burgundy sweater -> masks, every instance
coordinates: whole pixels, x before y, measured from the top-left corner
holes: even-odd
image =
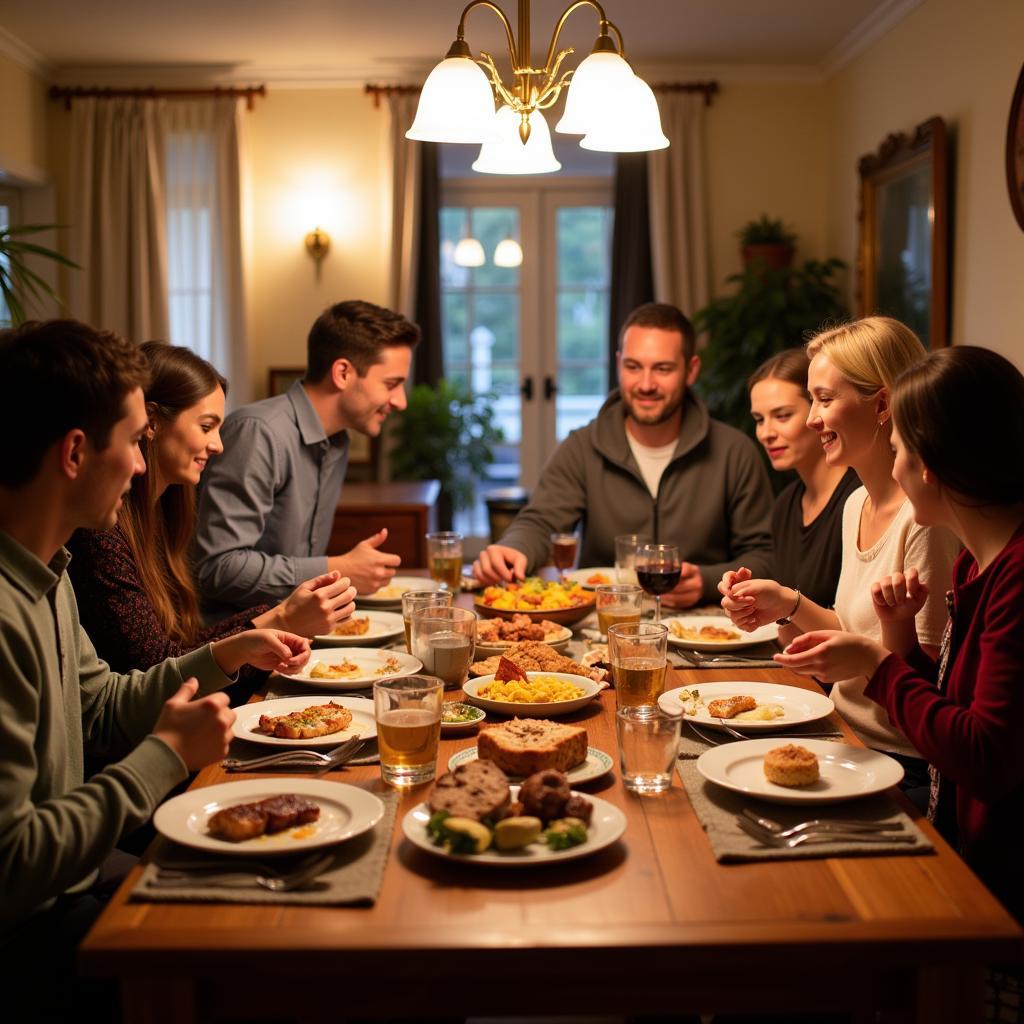
[[[904,660],[892,655],[886,658],[866,687],[866,695],[880,704],[913,744],[955,790],[958,839],[961,855],[1018,920],[1024,921],[1024,874],[1021,870],[1020,822],[1024,817],[1024,525],[981,575],[971,553],[965,550],[954,565],[949,663],[945,693],[936,688],[937,665],[918,648]]]

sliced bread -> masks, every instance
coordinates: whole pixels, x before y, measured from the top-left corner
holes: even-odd
[[[541,719],[513,719],[508,722],[483,728],[478,736],[477,751],[479,758],[492,761],[510,775],[527,776],[546,768],[564,772],[586,760],[588,744],[588,734],[584,728]]]

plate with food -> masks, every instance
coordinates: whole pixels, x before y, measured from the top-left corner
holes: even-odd
[[[283,677],[290,680],[302,682],[310,687],[341,690],[363,688],[380,678],[413,674],[422,668],[422,662],[411,655],[396,651],[376,648],[314,648],[306,665],[299,672]]]
[[[668,640],[670,644],[700,651],[710,651],[737,650],[777,639],[779,627],[774,621],[747,634],[737,628],[727,616],[701,616],[695,615],[666,618],[662,621],[669,627]]]
[[[565,775],[552,769],[537,773],[518,786],[512,786],[501,769],[488,760],[474,760],[461,765],[439,778],[426,802],[417,805],[403,818],[403,832],[412,844],[433,855],[474,864],[515,867],[545,865],[589,855],[615,843],[625,831],[626,819],[621,810],[604,800],[572,791]]]
[[[613,567],[598,567],[596,568],[586,568],[578,569],[568,573],[566,578],[575,582],[587,590],[594,590],[600,586],[618,583],[617,570]]]
[[[608,754],[594,747],[586,747],[584,759],[564,771],[567,781],[573,786],[602,777],[612,770],[613,760]],[[475,746],[459,751],[448,760],[448,768],[452,771],[460,765],[479,759],[479,747]],[[513,782],[522,781],[530,773],[508,772],[508,779]]]
[[[496,617],[480,619],[477,624],[475,655],[478,659],[504,653],[512,644],[530,641],[537,641],[546,644],[556,650],[564,650],[572,638],[572,630],[549,619],[536,619],[524,614],[516,614],[508,619]]]
[[[547,619],[565,626],[571,626],[593,611],[596,596],[572,580],[564,582],[549,581],[536,577],[529,577],[523,581],[486,587],[474,600],[474,607],[481,615],[511,619],[515,614],[524,614],[536,621]]]
[[[402,594],[410,590],[437,590],[441,586],[438,581],[425,577],[406,577],[395,575],[387,585],[370,594],[358,594],[356,599],[357,605],[369,607],[401,607]]]
[[[468,731],[476,727],[485,720],[486,714],[482,709],[466,703],[453,701],[446,701],[442,710],[441,727],[444,732],[451,733]]]
[[[706,780],[731,790],[772,802],[788,804],[820,804],[844,801],[875,794],[899,783],[903,776],[903,767],[888,755],[866,748],[803,737],[789,741],[774,736],[725,744],[708,750],[697,761],[697,768]]]
[[[815,721],[828,716],[835,709],[831,699],[815,691],[773,683],[745,681],[716,681],[668,690],[659,697],[658,703],[666,713],[674,715],[684,714],[684,720],[692,720],[697,726],[721,729],[720,719],[737,731],[752,733],[790,728],[798,724]]]
[[[361,646],[379,644],[403,634],[404,624],[402,615],[396,612],[361,610],[355,612],[348,618],[337,624],[330,633],[315,636],[313,641],[324,646]]]
[[[286,855],[338,843],[358,836],[374,827],[385,813],[381,799],[363,789],[346,784],[312,779],[262,779],[234,781],[190,790],[159,805],[152,820],[158,833],[173,841],[202,850],[242,856]]]
[[[470,676],[481,677],[496,674],[503,659],[510,662],[524,672],[532,671],[562,673],[585,676],[599,682],[608,680],[608,672],[604,668],[574,660],[554,649],[551,645],[536,641],[524,641],[511,644],[503,652],[472,662],[469,671]]]
[[[237,709],[232,732],[236,738],[252,742],[276,746],[310,748],[332,747],[354,737],[373,738],[377,734],[373,701],[366,698],[333,695],[316,698],[307,696],[284,697],[247,704]]]
[[[490,674],[463,683],[463,691],[467,700],[488,712],[508,716],[539,718],[564,715],[580,709],[594,699],[608,685],[583,676],[566,673],[544,672],[525,672],[526,679],[502,679]]]

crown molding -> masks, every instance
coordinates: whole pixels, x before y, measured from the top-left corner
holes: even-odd
[[[826,79],[838,72],[886,34],[909,14],[923,4],[926,0],[885,0],[850,32],[823,58],[818,67],[821,78]]]
[[[52,67],[41,54],[15,36],[0,25],[0,55],[9,59],[24,69],[44,80],[49,80],[52,73]]]

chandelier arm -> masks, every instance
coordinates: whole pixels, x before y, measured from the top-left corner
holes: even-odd
[[[485,51],[481,51],[481,58],[476,61],[488,74],[495,90],[506,104],[516,110],[520,110],[520,100],[504,84],[491,54]]]
[[[545,76],[542,87],[538,91],[536,105],[538,109],[547,109],[556,101],[562,89],[567,83],[569,77],[571,77],[572,71],[568,71],[561,81],[555,82],[558,77],[561,64],[566,57],[575,51],[570,47],[559,52],[551,68]]]
[[[624,43],[622,34],[617,25],[610,21],[606,21],[605,23],[612,31],[617,39],[620,57],[621,56],[626,59]]]
[[[473,0],[464,9],[460,18],[457,32],[459,40],[465,40],[465,23],[469,12],[475,8],[482,7],[492,10],[498,17],[505,28],[510,58],[514,69],[519,63],[516,42],[511,24],[503,10],[490,0]]]
[[[597,0],[576,0],[565,9],[560,17],[552,36],[544,66],[546,69],[550,66],[556,50],[560,33],[569,16],[577,9],[584,6],[592,7],[597,13],[600,20],[600,28],[603,33],[606,25],[610,24],[607,19],[603,8]],[[621,34],[619,38],[621,49]]]

